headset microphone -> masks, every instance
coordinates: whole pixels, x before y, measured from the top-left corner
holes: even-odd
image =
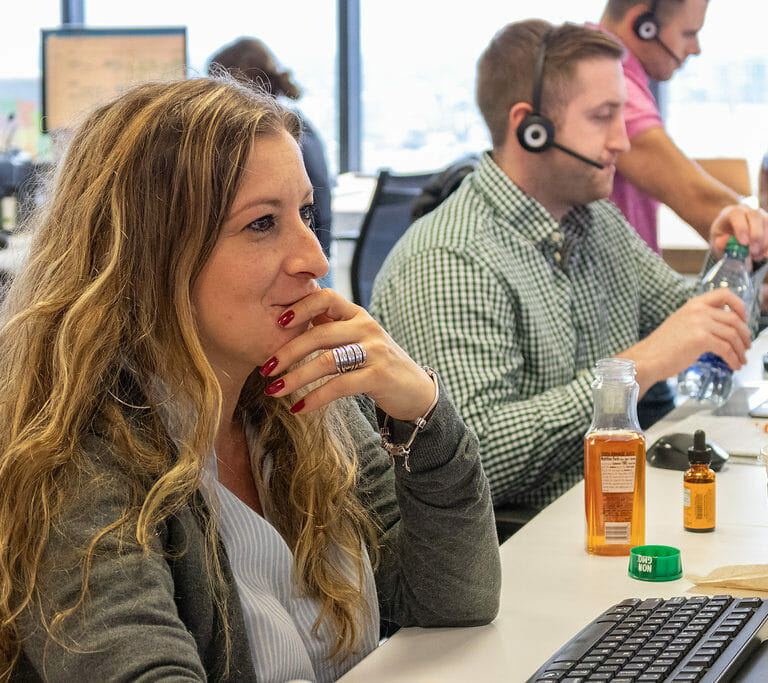
[[[654,41],[660,45],[664,51],[674,59],[680,67],[684,62],[659,38],[660,30],[660,25],[656,13],[656,8],[659,0],[653,0],[651,5],[649,11],[643,13],[636,18],[633,24],[633,30],[636,36],[641,40],[645,42]]]
[[[544,64],[548,42],[552,29],[549,29],[543,37],[536,63],[532,104],[533,111],[522,120],[516,130],[518,140],[523,149],[536,153],[552,148],[556,148],[586,163],[599,169],[603,169],[604,165],[594,160],[588,158],[556,142],[554,124],[552,120],[540,113],[543,81]]]
[[[580,154],[554,141],[553,140],[551,146],[560,150],[574,157],[575,158],[584,162],[599,169],[604,169],[605,167],[602,163],[598,162]]]

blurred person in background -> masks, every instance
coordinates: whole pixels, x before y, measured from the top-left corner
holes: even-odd
[[[667,205],[708,241],[711,224],[725,207],[739,203],[741,199],[736,192],[710,175],[680,149],[665,130],[656,101],[649,87],[649,79],[668,82],[689,56],[700,54],[699,33],[704,23],[708,0],[608,0],[599,27],[618,38],[627,50],[623,65],[627,98],[624,116],[631,148],[618,156],[611,200],[620,208],[629,222],[652,249],[659,254],[657,215],[659,203]]]

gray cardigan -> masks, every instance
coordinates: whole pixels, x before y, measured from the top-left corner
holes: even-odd
[[[29,610],[19,619],[24,652],[11,680],[109,680],[152,681],[162,679],[252,681],[255,677],[236,586],[220,542],[227,591],[227,613],[230,650],[228,678],[224,670],[225,639],[218,610],[207,581],[202,520],[193,506],[186,506],[160,526],[150,554],[143,553],[133,540],[110,533],[100,544],[92,565],[87,611],[68,621],[69,650],[47,640],[37,611]],[[500,585],[499,555],[488,484],[480,463],[476,438],[467,430],[444,391],[425,431],[416,438],[411,453],[409,474],[398,461],[393,468],[379,442],[372,403],[365,398],[348,402],[348,424],[360,458],[359,496],[380,526],[381,560],[375,574],[382,619],[403,626],[466,626],[489,623],[497,614]],[[114,520],[128,502],[127,474],[103,442],[94,440],[92,470],[80,478],[67,513],[56,526],[40,565],[38,581],[43,590],[42,612],[49,615],[58,608],[73,604],[80,588],[79,552],[98,530]],[[394,422],[393,441],[403,442],[413,426]]]

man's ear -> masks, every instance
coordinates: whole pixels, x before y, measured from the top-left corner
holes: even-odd
[[[509,121],[509,127],[508,134],[516,134],[517,128],[524,118],[533,112],[533,108],[531,104],[523,102],[518,102],[510,109],[508,121]]]

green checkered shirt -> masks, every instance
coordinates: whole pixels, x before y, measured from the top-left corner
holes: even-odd
[[[623,351],[651,332],[690,297],[693,290],[644,243],[613,204],[605,200],[574,208],[558,223],[538,202],[523,193],[485,153],[477,170],[437,209],[415,223],[391,252],[375,281],[371,312],[416,361],[436,368],[465,419],[479,436],[482,457],[496,505],[510,502],[536,506],[547,504],[583,477],[583,437],[591,421],[593,368],[596,361]]]

